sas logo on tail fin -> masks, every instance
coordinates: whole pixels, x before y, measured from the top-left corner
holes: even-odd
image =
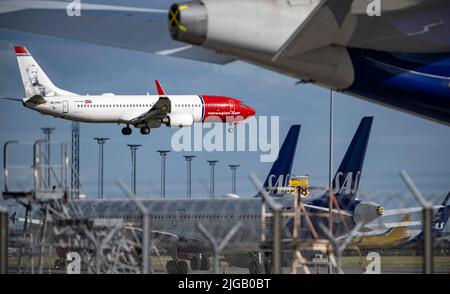
[[[354,177],[353,172],[347,172],[349,173],[345,174],[342,172],[337,172],[335,176],[334,188],[333,192],[335,193],[333,194],[342,194],[351,195],[356,193],[358,189],[360,179],[361,171],[357,171],[356,175]]]
[[[435,223],[433,227],[434,230],[442,231],[444,229],[445,223],[443,222],[439,222],[441,223]]]
[[[274,176],[273,174],[268,177],[267,182],[268,184],[266,188],[269,190],[269,194],[277,193],[276,192],[277,188],[287,187],[289,182],[290,176],[290,174],[282,174],[278,176],[278,178],[277,179],[275,174]]]

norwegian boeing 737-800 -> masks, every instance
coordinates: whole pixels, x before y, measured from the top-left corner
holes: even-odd
[[[236,124],[255,114],[254,109],[246,105],[240,99],[222,96],[200,95],[166,95],[159,82],[155,80],[158,95],[115,95],[110,93],[99,95],[80,95],[60,89],[54,85],[30,54],[26,48],[17,46],[15,50],[22,79],[24,85],[26,98],[21,100],[24,106],[44,114],[69,120],[93,123],[110,123],[127,124],[122,130],[122,135],[128,135],[132,133],[131,125],[140,129],[141,134],[149,134],[151,128],[157,128],[164,124],[170,127],[190,127],[194,123],[208,121]]]

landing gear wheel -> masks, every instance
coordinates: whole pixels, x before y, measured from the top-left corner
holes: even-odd
[[[168,261],[166,265],[166,270],[168,274],[176,274],[177,272],[177,264],[176,262],[171,260],[172,261]]]
[[[142,127],[141,129],[140,127],[140,133],[143,135],[148,135],[150,132],[150,128],[146,127]]]
[[[249,265],[249,273],[252,274],[260,274],[262,273],[260,264],[259,263],[255,261],[251,261]]]
[[[272,254],[268,253],[267,252],[264,256],[263,263],[262,261],[261,268],[261,273],[263,270],[265,274],[271,274],[272,272]]]
[[[172,261],[168,261],[166,265],[166,270],[168,274],[187,274],[188,272],[188,266],[187,262],[183,261],[178,261],[178,262],[171,260]]]
[[[122,134],[125,135],[131,135],[132,131],[132,130],[131,128],[127,126],[127,127],[122,128]]]
[[[61,269],[59,268],[64,269],[66,267],[66,263],[65,259],[56,259],[54,263],[54,268],[57,269]]]
[[[190,264],[192,270],[200,270],[201,264],[201,260],[199,256],[198,255],[194,255],[191,259]]]
[[[178,274],[187,274],[188,272],[188,266],[187,262],[183,261],[178,261],[177,266]]]
[[[271,260],[266,260],[264,263],[264,268],[265,274],[271,274],[272,272],[272,264]]]
[[[203,255],[201,259],[200,270],[209,270],[210,268],[210,262],[208,257],[204,256]]]

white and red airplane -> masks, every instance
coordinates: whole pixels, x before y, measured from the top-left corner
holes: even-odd
[[[69,120],[93,123],[110,123],[127,124],[122,130],[122,135],[130,135],[132,131],[130,125],[140,129],[141,134],[149,134],[151,128],[157,128],[164,124],[170,127],[188,127],[196,123],[207,121],[228,123],[232,125],[236,124],[255,114],[255,110],[238,99],[224,96],[198,95],[166,95],[159,82],[155,80],[158,95],[116,95],[109,93],[98,95],[80,95],[60,89],[53,84],[25,47],[16,46],[15,50],[21,75],[25,90],[26,97],[21,100],[24,106],[44,114]]]

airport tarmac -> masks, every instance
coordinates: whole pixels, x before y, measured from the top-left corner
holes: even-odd
[[[381,256],[381,274],[409,274],[422,273],[422,256]],[[347,256],[342,258],[342,269],[345,274],[361,274],[365,271],[362,257]],[[435,256],[434,261],[434,273],[439,274],[450,274],[450,256]],[[55,269],[53,265],[56,257],[48,257],[44,259],[43,274],[66,274],[66,268]],[[219,274],[249,274],[249,270],[244,268],[230,267],[227,262],[221,260],[219,268]],[[312,274],[328,274],[328,269],[325,263],[320,265],[310,265],[309,269]],[[152,261],[153,274],[166,274],[166,271],[159,261],[154,258]],[[18,273],[17,265],[17,257],[10,258],[8,272],[12,274]],[[212,270],[197,270],[195,271],[189,270],[188,274],[211,274]],[[32,273],[29,267],[22,267],[20,273]],[[290,274],[290,267],[282,267],[282,274]],[[35,266],[34,273],[38,273],[38,260],[36,257],[33,262]],[[297,267],[297,274],[305,274],[301,267]],[[25,257],[21,264],[29,264],[29,260]],[[169,260],[169,257],[162,257],[162,260]],[[81,274],[89,274],[85,269]]]

